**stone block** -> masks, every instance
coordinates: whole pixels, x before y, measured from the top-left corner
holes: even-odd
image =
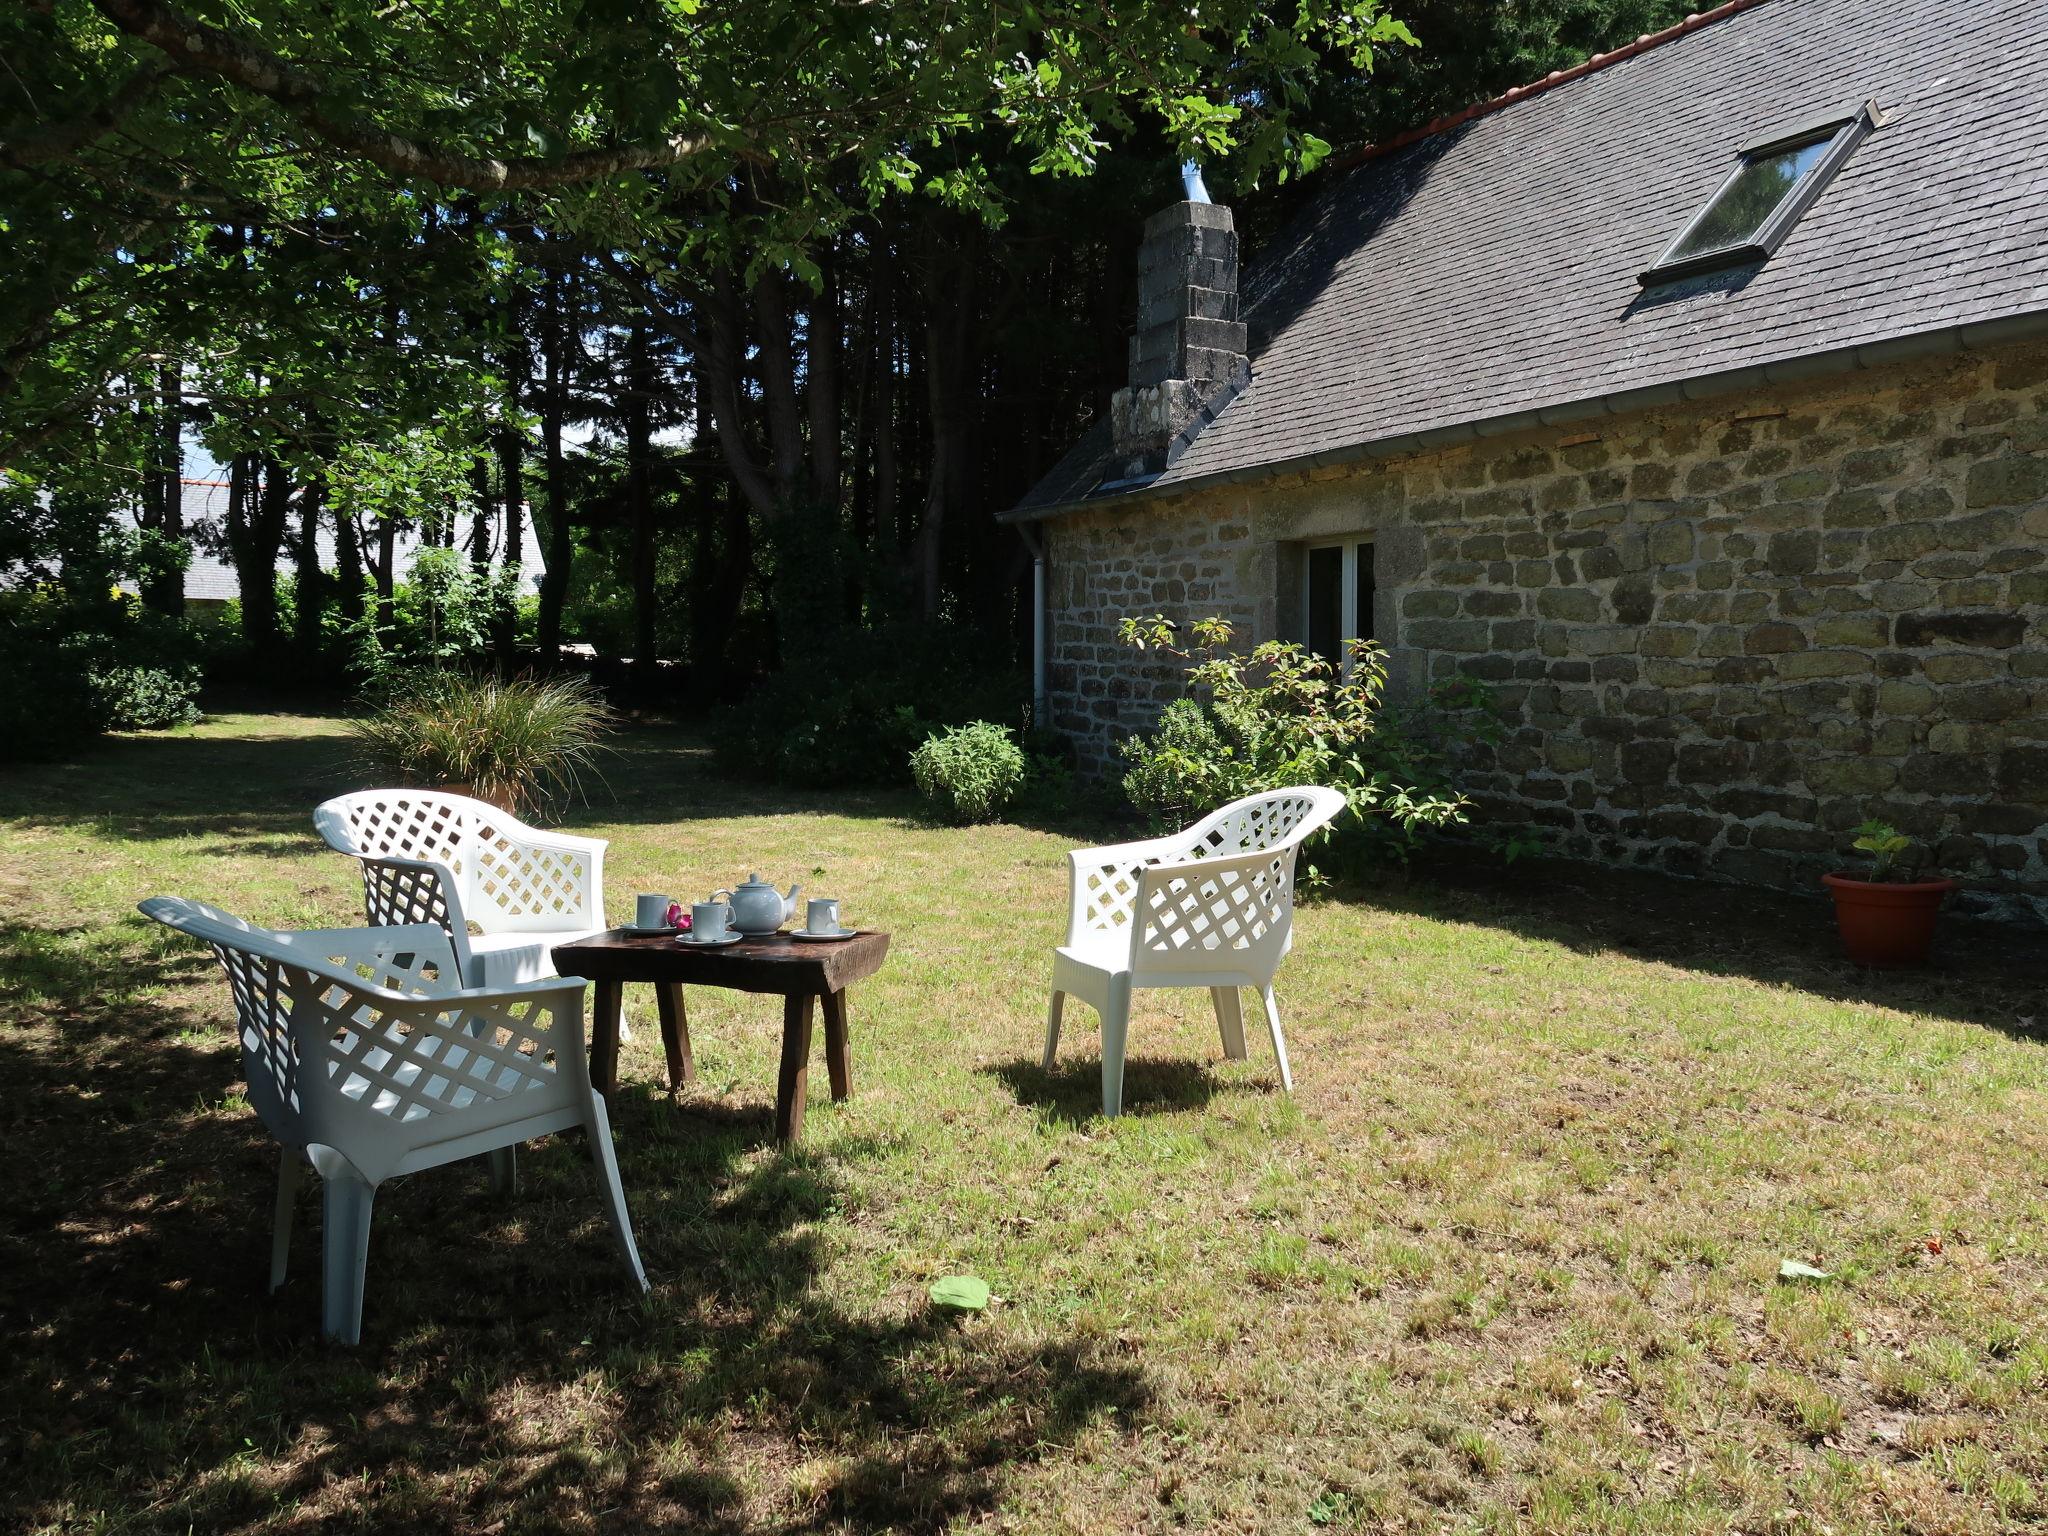
[[[1965,485],[1965,504],[1972,508],[2027,505],[2048,500],[2048,460],[2019,454],[2009,454],[1980,461],[1969,468]]]
[[[1996,721],[2010,719],[2031,710],[2032,696],[2029,689],[2015,682],[1988,682],[1950,688],[1943,697],[1943,711],[1956,721]]]
[[[1569,635],[1571,646],[1577,653],[1595,658],[1634,651],[1638,642],[1639,632],[1634,626],[1617,624],[1573,627]]]
[[[1770,571],[1783,575],[1809,574],[1817,570],[1819,562],[1819,535],[1810,531],[1776,533],[1769,537],[1765,562]]]
[[[1977,613],[1943,614],[1907,613],[1897,620],[1897,644],[1908,647],[1923,647],[1942,642],[1972,648],[2011,649],[2026,637],[2027,621],[2019,615],[2007,613]]]
[[[1935,709],[1938,698],[1937,690],[1924,684],[1898,680],[1880,683],[1877,696],[1879,708],[1890,714],[1917,716],[1924,715]]]
[[[1656,740],[1634,740],[1622,743],[1619,754],[1620,774],[1625,781],[1635,784],[1662,784],[1667,782],[1676,758],[1676,751],[1670,743]]]
[[[1651,562],[1663,565],[1681,565],[1692,561],[1694,552],[1694,528],[1685,519],[1668,519],[1652,528],[1649,535],[1648,552]]]
[[[1406,624],[1402,639],[1405,644],[1421,649],[1446,651],[1471,654],[1485,651],[1488,646],[1488,627],[1484,622],[1473,620],[1423,619]]]
[[[1525,600],[1520,592],[1487,590],[1482,589],[1467,592],[1462,600],[1465,614],[1483,617],[1500,618],[1516,616],[1523,611]]]
[[[1889,516],[1884,496],[1872,490],[1853,490],[1840,493],[1829,499],[1823,509],[1822,526],[1826,529],[1866,529],[1884,524]]]
[[[1835,647],[1883,647],[1891,641],[1891,620],[1881,615],[1867,614],[1822,619],[1814,627],[1814,641],[1817,645]]]
[[[1768,655],[1790,653],[1804,649],[1808,643],[1805,632],[1795,624],[1779,622],[1755,625],[1744,636],[1743,652],[1750,655]]]
[[[1808,787],[1821,795],[1863,795],[1881,793],[1894,787],[1898,777],[1898,767],[1889,761],[1870,758],[1846,757],[1810,761],[1804,768],[1803,778]]]
[[[1596,622],[1602,617],[1602,605],[1597,595],[1591,591],[1569,588],[1549,588],[1536,593],[1536,611],[1546,618],[1568,622],[1587,623]]]
[[[1779,676],[1788,680],[1861,675],[1873,671],[1873,661],[1868,655],[1852,651],[1827,651],[1809,650],[1781,656],[1776,663]]]

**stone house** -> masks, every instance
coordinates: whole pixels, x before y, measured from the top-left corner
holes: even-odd
[[[1469,784],[1491,813],[1549,828],[1562,852],[1754,882],[1809,885],[1866,815],[1892,818],[1984,897],[2048,903],[2048,111],[2048,34],[2038,0],[1937,0],[1900,10],[1853,0],[1734,0],[1685,23],[1355,157],[1244,275],[1241,309],[1230,211],[1198,201],[1169,206],[1146,225],[1130,379],[1096,427],[1011,511],[1039,563],[1041,712],[1098,772],[1176,689],[1115,637],[1124,615],[1228,616],[1246,641],[1293,637],[1332,654],[1346,635],[1378,638],[1404,693],[1461,672],[1491,682],[1509,729],[1471,764]]]

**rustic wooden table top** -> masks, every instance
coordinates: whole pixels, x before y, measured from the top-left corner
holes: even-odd
[[[674,936],[614,930],[553,948],[552,955],[558,974],[607,982],[676,983],[791,996],[832,994],[879,971],[891,942],[888,933],[863,931],[844,941],[804,941],[783,932],[716,947],[697,947],[677,942]]]

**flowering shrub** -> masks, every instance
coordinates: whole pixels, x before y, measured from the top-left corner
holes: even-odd
[[[1296,643],[1272,641],[1244,654],[1232,649],[1233,630],[1226,620],[1207,618],[1192,625],[1192,646],[1181,646],[1176,628],[1162,617],[1124,620],[1119,637],[1140,650],[1172,655],[1186,663],[1187,694],[1167,706],[1154,732],[1124,741],[1125,791],[1134,807],[1159,826],[1181,826],[1236,798],[1293,785],[1322,784],[1344,793],[1351,813],[1338,825],[1405,858],[1425,832],[1466,821],[1470,802],[1455,784],[1454,757],[1460,744],[1497,737],[1498,722],[1483,684],[1459,677],[1438,687],[1424,706],[1399,710],[1385,703],[1386,653],[1375,641],[1349,641],[1350,675]]]

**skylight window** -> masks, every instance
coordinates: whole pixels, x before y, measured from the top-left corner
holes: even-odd
[[[1644,286],[1720,268],[1762,262],[1774,252],[1865,136],[1880,122],[1874,102],[1851,114],[1837,113],[1780,128],[1740,148],[1736,167],[1639,280]]]

